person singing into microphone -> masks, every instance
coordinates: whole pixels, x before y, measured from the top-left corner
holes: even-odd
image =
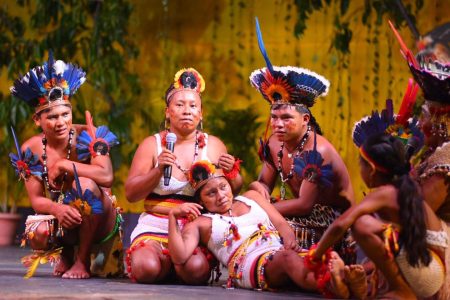
[[[168,89],[165,96],[166,105],[165,114],[165,129],[157,134],[147,137],[139,146],[134,157],[125,186],[126,196],[129,202],[135,202],[145,199],[145,210],[139,218],[138,224],[131,234],[131,245],[127,255],[127,272],[132,280],[142,283],[151,283],[158,282],[168,279],[174,269],[177,277],[187,284],[203,284],[207,282],[211,274],[210,265],[204,253],[199,250],[182,265],[172,265],[167,247],[168,239],[168,214],[171,208],[186,202],[194,202],[194,191],[188,180],[188,171],[192,164],[199,160],[207,160],[221,168],[230,181],[234,194],[238,193],[242,185],[242,179],[239,173],[239,160],[228,154],[225,146],[220,139],[202,132],[202,106],[200,93],[205,90],[205,83],[199,72],[192,68],[187,68],[177,72],[173,82]],[[169,134],[175,134],[176,140],[172,151],[168,149],[167,144]],[[182,226],[188,220],[180,219],[178,224]],[[165,176],[169,184],[164,186]],[[170,173],[168,167],[172,168]]]

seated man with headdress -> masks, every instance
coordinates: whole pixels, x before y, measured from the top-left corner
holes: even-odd
[[[20,178],[24,179],[27,192],[33,208],[37,214],[27,218],[23,242],[23,246],[27,240],[34,251],[31,255],[25,257],[21,260],[29,269],[26,277],[32,276],[39,263],[50,261],[56,263],[53,274],[65,278],[89,278],[91,274],[105,277],[123,275],[123,267],[121,233],[121,219],[115,198],[110,192],[113,180],[113,171],[109,151],[110,147],[118,144],[116,136],[109,131],[106,126],[94,127],[90,113],[86,112],[86,125],[72,124],[72,107],[70,98],[85,81],[85,72],[72,64],[54,60],[51,51],[48,62],[41,66],[37,66],[15,81],[11,90],[12,94],[34,107],[33,121],[43,132],[30,138],[20,147],[14,132],[13,133],[18,154],[10,154],[12,164]],[[91,261],[91,254],[97,254],[95,260]]]
[[[408,63],[411,73],[423,92],[425,100],[419,120],[420,125],[425,137],[425,145],[413,160],[416,164],[415,172],[416,180],[420,184],[425,201],[442,221],[443,231],[450,235],[450,140],[449,136],[450,120],[450,63],[447,55],[438,55],[434,50],[424,49],[415,57],[405,44],[391,22],[390,25],[401,45],[401,51]],[[450,247],[445,249],[441,249],[444,253],[442,258],[446,267],[446,278],[445,283],[437,294],[437,299],[450,299]],[[442,230],[435,233],[437,239],[443,235]]]
[[[258,42],[268,67],[254,71],[250,76],[251,83],[271,105],[270,116],[270,123],[272,130],[272,136],[267,140],[261,141],[260,155],[263,162],[262,169],[258,181],[251,183],[250,188],[260,192],[269,200],[279,175],[281,184],[281,198],[273,204],[281,214],[289,220],[297,235],[298,242],[302,248],[307,249],[319,240],[321,235],[339,214],[349,208],[353,202],[353,190],[347,169],[342,159],[331,143],[321,135],[321,130],[311,112],[309,108],[313,106],[317,97],[327,94],[329,83],[325,78],[311,71],[302,68],[292,67],[278,67],[272,66],[265,52],[264,46],[258,24],[257,23]],[[343,240],[336,246],[336,250],[349,262],[353,260],[354,253],[347,241]],[[293,199],[286,199],[286,184],[290,189],[293,195]]]

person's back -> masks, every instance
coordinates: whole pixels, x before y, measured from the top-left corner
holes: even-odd
[[[320,241],[315,254],[318,259],[330,245],[331,246],[350,226],[355,239],[364,252],[381,272],[388,283],[389,292],[386,296],[394,297],[415,298],[415,296],[426,297],[432,296],[442,284],[444,279],[442,263],[439,257],[442,253],[443,247],[448,247],[448,242],[439,245],[434,240],[432,231],[441,231],[440,222],[423,200],[416,184],[409,175],[410,166],[403,143],[396,138],[382,133],[368,137],[360,147],[360,165],[361,175],[367,186],[372,190],[361,202],[347,211],[332,224]],[[441,247],[440,251],[433,251],[437,247]]]

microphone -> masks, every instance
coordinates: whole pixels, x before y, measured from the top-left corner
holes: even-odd
[[[407,141],[407,143],[405,147],[406,157],[408,161],[416,151],[418,151],[421,146],[421,141],[417,137],[411,136]]]
[[[166,137],[166,149],[170,150],[173,154],[174,150],[174,146],[177,139],[177,136],[173,133],[168,133]],[[164,167],[164,185],[167,186],[168,186],[170,181],[172,170],[172,166],[170,165],[168,165]]]

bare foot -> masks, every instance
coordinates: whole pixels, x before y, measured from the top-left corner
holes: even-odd
[[[53,275],[56,276],[61,276],[69,269],[71,265],[66,258],[62,257],[61,258],[55,265],[53,271]]]
[[[54,277],[55,276],[61,276],[72,266],[73,262],[73,247],[71,250],[70,247],[64,247],[59,261],[55,264],[53,272]]]
[[[359,299],[367,299],[368,288],[365,270],[362,265],[351,265],[349,266],[345,266],[344,271],[346,281],[351,293],[354,298]]]
[[[335,251],[331,252],[331,257],[329,261],[328,267],[331,275],[331,291],[339,298],[348,299],[350,295],[349,289],[343,280],[344,273],[344,269],[345,265],[343,261]]]
[[[86,266],[80,261],[82,260],[77,259],[70,269],[65,272],[62,276],[62,278],[69,279],[85,279],[90,278],[90,274],[87,270]]]

